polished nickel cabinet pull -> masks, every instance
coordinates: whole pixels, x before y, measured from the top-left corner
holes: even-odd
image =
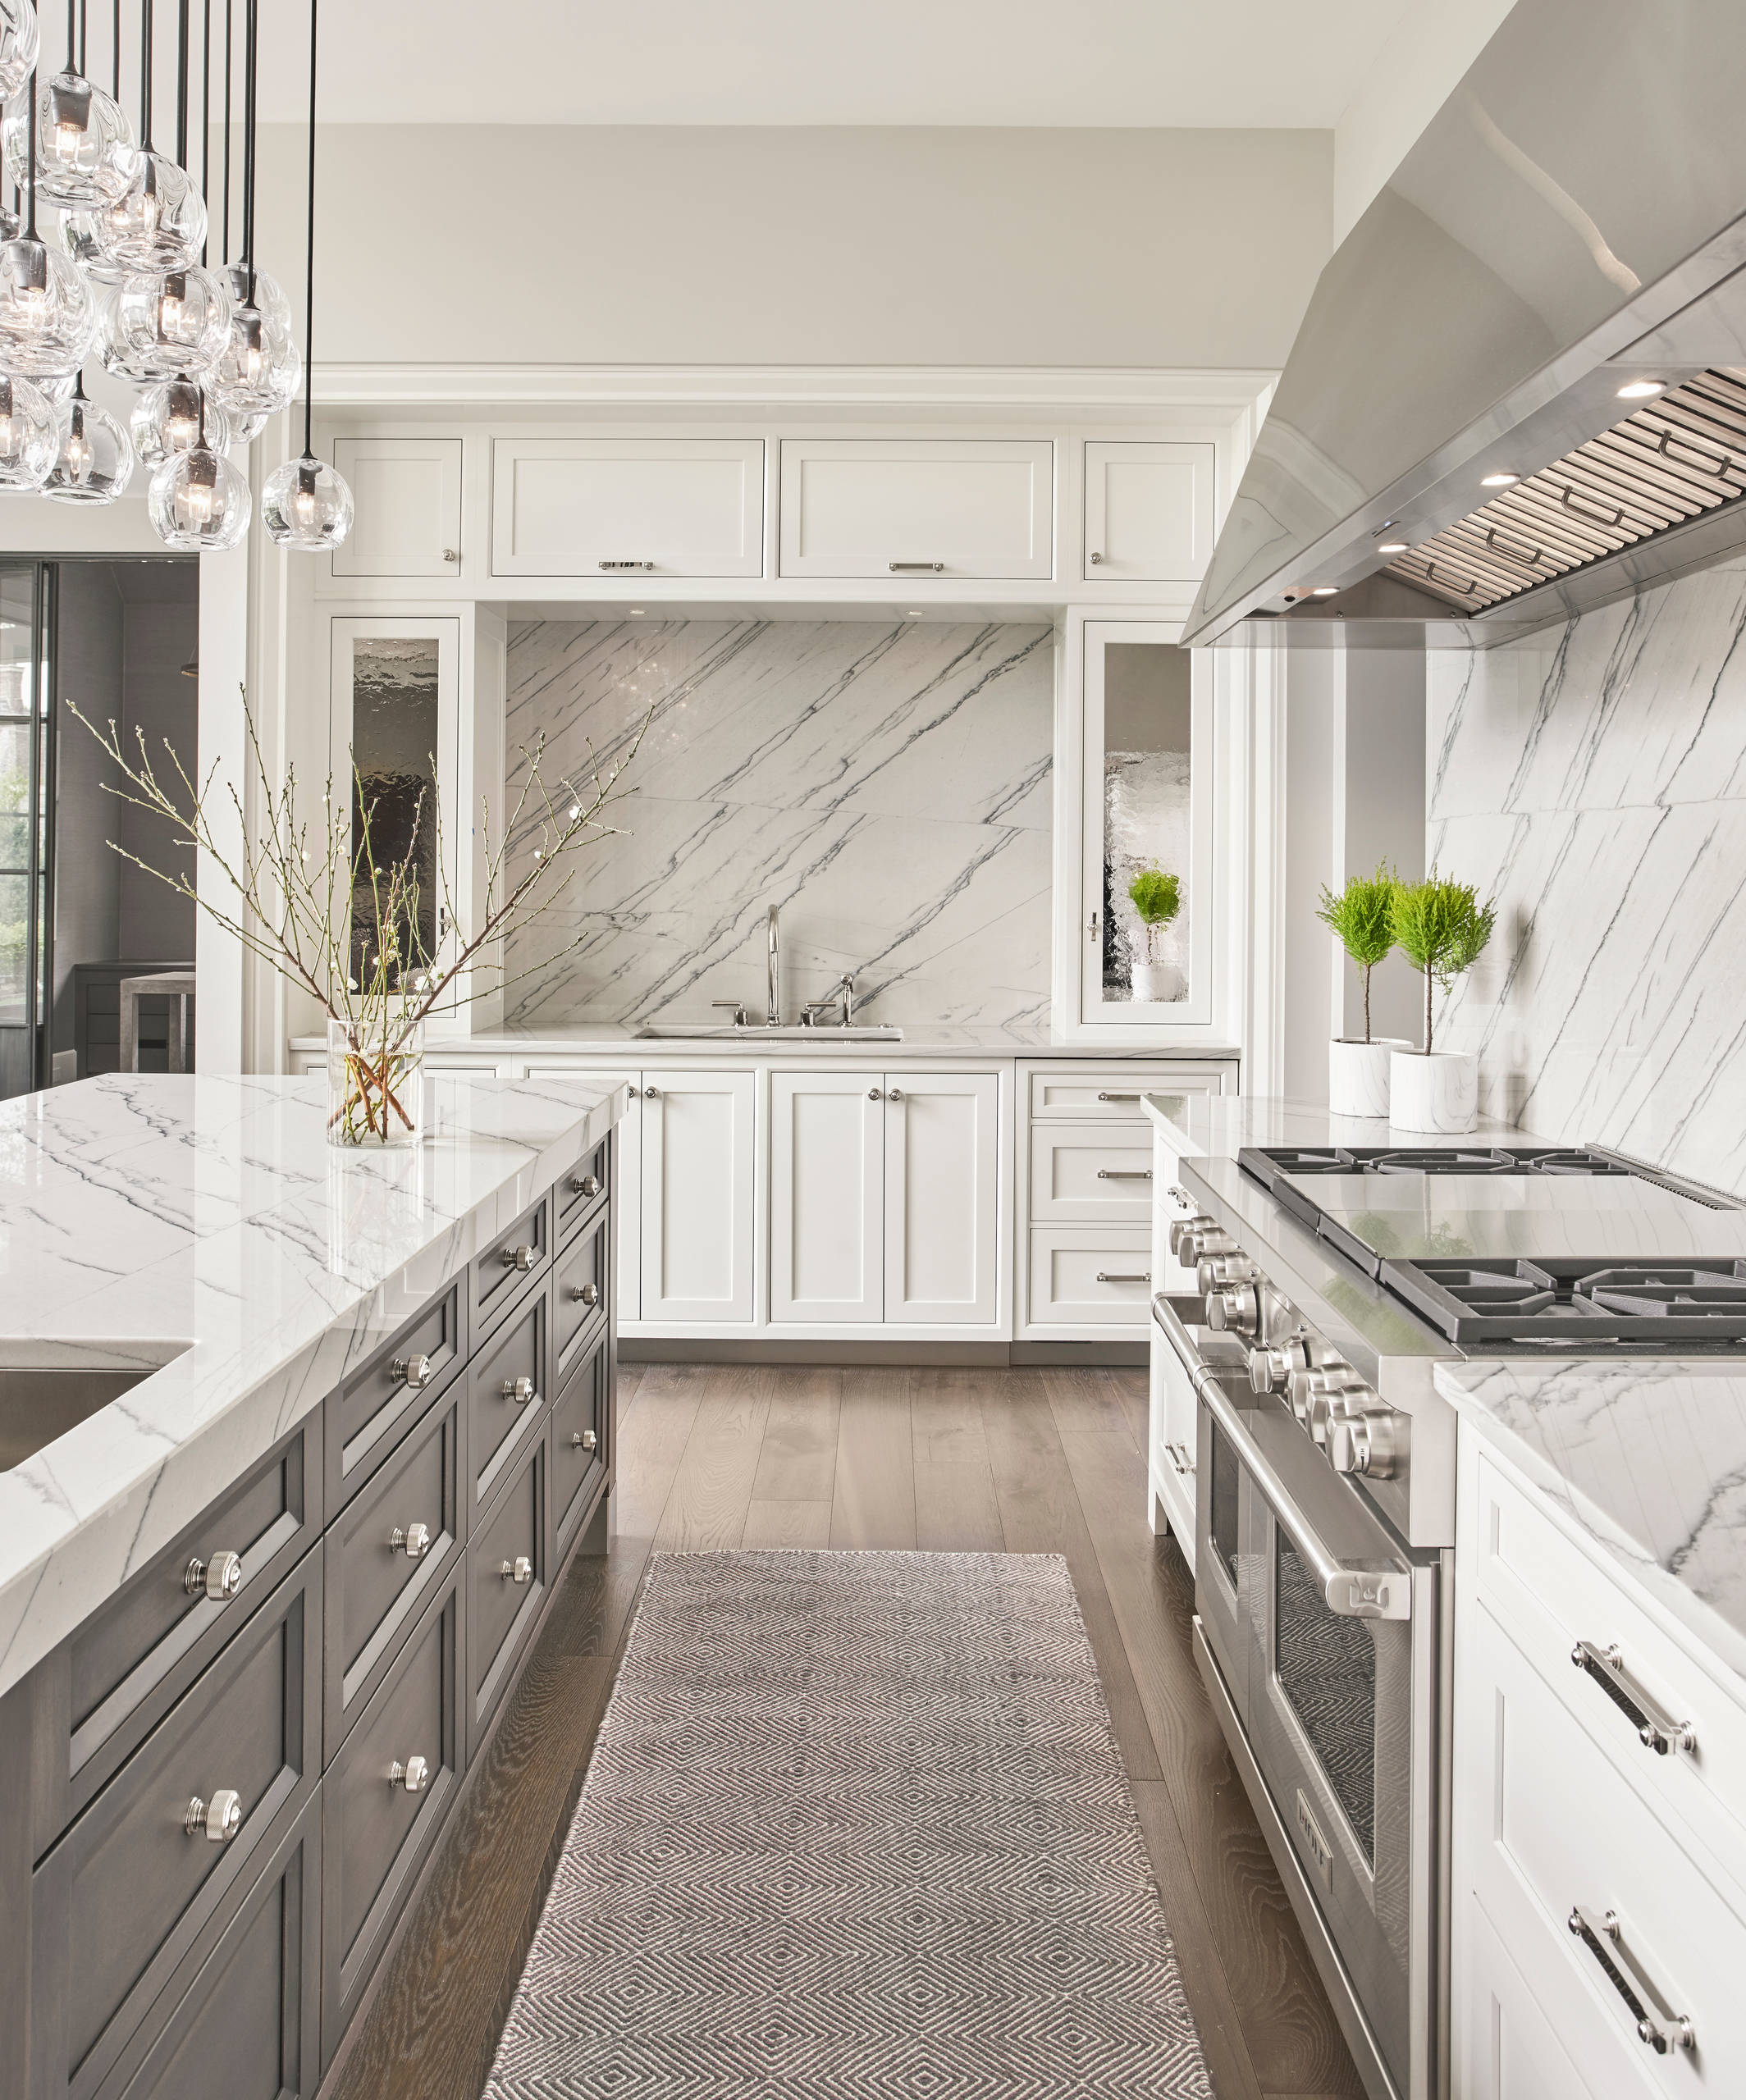
[[[390,1376],[395,1381],[405,1383],[409,1390],[418,1390],[429,1381],[432,1375],[432,1366],[429,1356],[413,1355],[406,1358],[395,1359],[390,1365]]]
[[[504,1267],[523,1272],[532,1270],[537,1250],[532,1244],[522,1244],[506,1247],[500,1251]]]
[[[403,1763],[397,1760],[392,1761],[388,1769],[387,1778],[390,1787],[400,1786],[409,1795],[416,1796],[425,1789],[429,1782],[429,1766],[424,1756],[414,1755]]]
[[[537,1401],[537,1395],[534,1382],[531,1377],[523,1375],[503,1380],[500,1388],[502,1397],[506,1400],[524,1406]]]
[[[573,1433],[570,1440],[571,1447],[592,1452],[597,1448],[597,1436],[592,1428]]]
[[[1120,1170],[1099,1169],[1096,1178],[1116,1180],[1150,1180],[1153,1177],[1152,1170]]]
[[[598,568],[602,573],[648,573],[655,572],[656,564],[650,560],[632,559],[600,559]]]
[[[587,1198],[592,1198],[599,1194],[601,1185],[597,1177],[591,1174],[572,1178],[570,1185],[573,1192]]]
[[[184,1833],[191,1837],[205,1836],[211,1842],[226,1844],[237,1834],[242,1822],[240,1796],[235,1790],[226,1788],[216,1791],[208,1801],[197,1796],[190,1800],[183,1814]]]
[[[1098,1101],[1107,1102],[1138,1102],[1144,1097],[1138,1092],[1122,1092],[1099,1091],[1097,1096]]]
[[[203,1596],[213,1601],[227,1602],[235,1596],[242,1585],[243,1570],[240,1555],[231,1551],[218,1551],[204,1561],[197,1557],[190,1559],[184,1570],[183,1587],[189,1596]]]
[[[389,1534],[388,1546],[390,1552],[404,1552],[409,1562],[417,1561],[428,1554],[432,1544],[429,1527],[423,1522],[415,1522],[403,1528],[395,1526]]]
[[[590,1282],[573,1288],[571,1294],[574,1300],[592,1308],[598,1303],[600,1296],[599,1288],[595,1283]]]
[[[1181,1477],[1192,1477],[1195,1469],[1186,1452],[1186,1446],[1178,1442],[1165,1444],[1163,1449],[1173,1468]]]
[[[909,573],[944,573],[946,564],[938,561],[907,561],[892,560],[888,563],[888,571],[894,574]]]
[[[532,1563],[528,1556],[517,1556],[513,1561],[505,1559],[500,1564],[499,1573],[500,1577],[509,1580],[518,1585],[525,1585],[531,1581],[532,1573]]]
[[[1099,1283],[1133,1283],[1150,1284],[1151,1279],[1150,1272],[1099,1272],[1097,1276]]]
[[[1662,2056],[1675,2047],[1689,2050],[1695,2048],[1694,2031],[1689,2016],[1675,2013],[1641,1961],[1625,1942],[1618,1915],[1611,1910],[1599,1918],[1575,1904],[1566,1920],[1570,1931],[1586,1946],[1625,2003],[1634,2020],[1639,2038]]]
[[[1675,1719],[1627,1669],[1616,1644],[1603,1650],[1590,1641],[1579,1639],[1571,1650],[1572,1663],[1596,1682],[1636,1728],[1641,1742],[1662,1756],[1675,1747],[1692,1754],[1697,1746],[1695,1730],[1690,1722]]]

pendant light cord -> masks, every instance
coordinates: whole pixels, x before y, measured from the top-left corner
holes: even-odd
[[[68,0],[65,71],[74,74],[77,71],[76,54],[77,0]]]
[[[142,125],[142,145],[148,153],[153,150],[152,137],[152,77],[153,0],[143,0],[142,18],[141,94]]]
[[[27,185],[28,203],[28,222],[25,238],[32,241],[37,240],[36,195],[37,81],[36,71],[33,68],[30,78],[27,133],[28,149]]]
[[[79,69],[81,78],[88,78],[88,0],[80,0]]]
[[[233,69],[232,47],[232,0],[225,0],[223,127],[224,139],[222,159],[223,196],[222,217],[222,262],[227,265],[230,262],[231,179],[231,107]]]
[[[121,0],[114,0],[112,16],[112,98],[119,103],[121,91]]]
[[[317,75],[318,0],[310,0],[310,56],[309,145],[308,213],[306,258],[306,312],[304,358],[305,419],[304,459],[312,459],[313,263],[315,238]]]
[[[201,186],[203,202],[208,208],[208,233],[209,226],[210,123],[211,85],[211,0],[203,0],[203,16],[201,117]],[[206,262],[208,242],[203,242],[202,262]]]
[[[257,0],[245,0],[245,69],[243,243],[247,269],[246,305],[252,308],[255,303],[254,212],[255,200],[257,16]]]
[[[185,171],[188,166],[187,126],[189,101],[190,25],[190,0],[179,0],[178,20],[177,117],[177,162]]]

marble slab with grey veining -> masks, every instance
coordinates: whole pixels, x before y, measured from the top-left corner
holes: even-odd
[[[784,1011],[826,996],[844,971],[855,973],[866,1020],[962,1027],[1047,1023],[1050,998],[1054,643],[1047,623],[654,619],[517,623],[509,644],[507,731],[511,797],[524,777],[524,752],[543,737],[546,774],[586,781],[642,739],[606,819],[616,829],[585,850],[573,890],[510,947],[510,1017],[539,1025],[633,1024],[708,1012],[713,998],[764,1010],[766,910],[783,911]],[[527,824],[511,841],[511,876],[530,866],[537,840]]]
[[[1435,1367],[1434,1382],[1470,1426],[1515,1462],[1584,1536],[1596,1542],[1622,1573],[1743,1679],[1746,1679],[1746,1363],[1609,1358],[1554,1363],[1524,1360],[1445,1362]]]
[[[325,1080],[117,1075],[0,1103],[0,1364],[11,1371],[82,1366],[149,1372],[117,1400],[0,1476],[0,1692],[16,1681],[262,1455],[564,1171],[597,1145],[625,1108],[623,1086],[574,1073],[515,1081],[441,1075],[428,1081],[427,1132],[418,1148],[373,1156],[337,1153],[325,1142]]]

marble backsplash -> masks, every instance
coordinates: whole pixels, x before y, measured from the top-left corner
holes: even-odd
[[[508,726],[512,802],[527,746],[543,731],[547,778],[608,766],[647,717],[642,742],[609,816],[618,832],[587,847],[572,892],[511,948],[507,1014],[519,1025],[627,1024],[709,1017],[712,999],[739,999],[760,1019],[766,1003],[765,922],[769,905],[782,907],[783,1007],[788,1019],[852,970],[866,1018],[908,1025],[1047,1023],[1049,1000],[1054,649],[1047,624],[647,620],[518,623],[509,637]],[[512,875],[533,851],[530,836],[511,843]]]
[[[1582,618],[1565,628],[1487,651],[1428,655],[1428,860],[1498,897],[1498,927],[1489,953],[1452,995],[1439,1026],[1438,1045],[1481,1052],[1481,1108],[1555,1139],[1602,1141],[1728,1189],[1746,1191],[1746,561],[1736,561]]]

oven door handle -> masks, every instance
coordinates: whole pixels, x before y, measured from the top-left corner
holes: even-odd
[[[1319,1585],[1327,1609],[1337,1616],[1370,1619],[1410,1620],[1412,1607],[1410,1570],[1391,1562],[1356,1563],[1336,1560],[1323,1546],[1283,1481],[1249,1431],[1214,1371],[1200,1356],[1189,1332],[1162,1293],[1153,1300],[1154,1318],[1194,1387],[1261,1492],[1274,1517]]]

